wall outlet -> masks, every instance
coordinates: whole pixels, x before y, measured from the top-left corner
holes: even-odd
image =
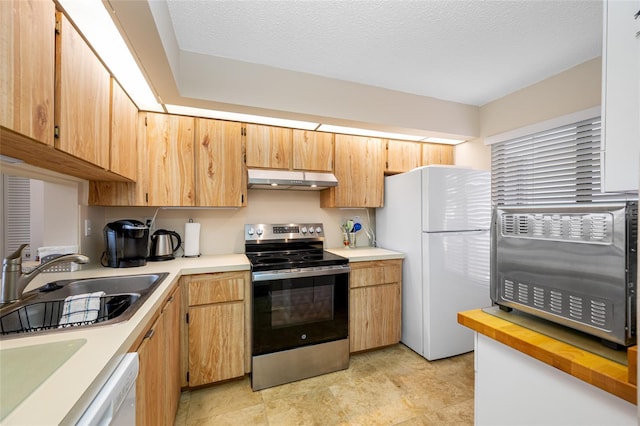
[[[151,228],[153,218],[144,218],[144,220],[143,220],[145,224],[148,228]]]
[[[84,236],[87,237],[92,235],[92,224],[91,220],[87,219],[85,219],[84,224]]]

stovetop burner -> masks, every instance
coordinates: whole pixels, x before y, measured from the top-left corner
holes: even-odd
[[[245,225],[245,252],[251,263],[253,272],[274,270],[307,268],[323,266],[344,265],[348,264],[348,259],[323,250],[324,242],[323,224],[313,223],[311,224],[303,224],[270,225],[264,224]]]

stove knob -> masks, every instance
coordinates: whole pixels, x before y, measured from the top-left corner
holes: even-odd
[[[252,236],[254,233],[255,232],[253,228],[249,228],[247,231],[247,234],[250,236]]]
[[[322,229],[321,227],[317,227],[316,229],[316,233],[320,234],[321,232],[322,234]]]
[[[306,234],[307,232],[307,228],[303,226],[301,229],[302,234]]]
[[[311,227],[309,229],[309,233],[312,234],[313,234],[315,230],[313,229],[315,228]]]
[[[261,236],[263,233],[263,229],[261,228],[257,228],[256,232],[258,236]]]

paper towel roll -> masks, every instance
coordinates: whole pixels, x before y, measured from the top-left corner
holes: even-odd
[[[199,241],[200,231],[200,223],[189,222],[185,224],[184,253],[184,257],[192,257],[200,255]]]

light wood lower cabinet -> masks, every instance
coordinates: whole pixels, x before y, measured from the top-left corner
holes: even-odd
[[[351,262],[349,313],[350,352],[356,352],[398,343],[401,336],[401,319],[402,259],[379,261]]]
[[[132,349],[138,353],[140,364],[136,387],[136,425],[169,425],[174,423],[180,396],[180,340],[179,331],[180,291],[177,287],[169,297],[151,326],[146,330],[141,342]]]
[[[182,277],[182,283],[185,287],[184,293],[187,297],[186,310],[186,325],[185,330],[188,337],[183,340],[183,369],[188,368],[184,376],[188,378],[185,386],[194,387],[243,376],[247,367],[248,344],[247,323],[248,319],[245,296],[250,282],[249,272],[244,271],[193,275]]]

